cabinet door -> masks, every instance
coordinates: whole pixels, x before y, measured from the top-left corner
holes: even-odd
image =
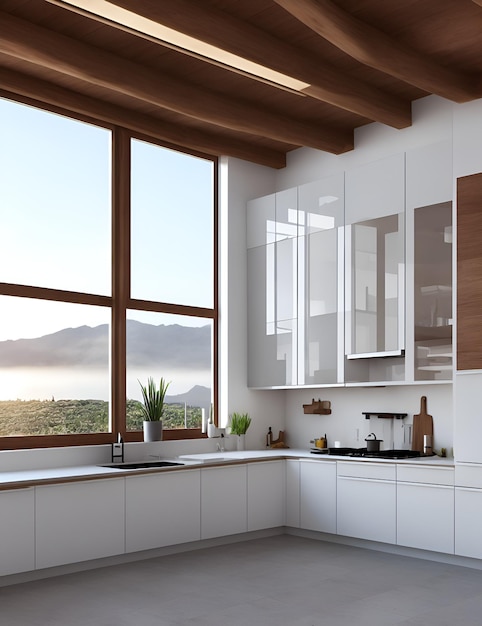
[[[284,526],[285,520],[285,485],[283,467],[283,461],[269,461],[271,462],[248,464],[247,469],[247,519],[248,531]]]
[[[451,139],[417,148],[406,152],[406,204],[408,208],[422,207],[451,201],[453,194],[453,151]]]
[[[454,550],[454,488],[446,486],[408,483],[398,482],[397,487],[397,544],[410,547],[452,554]]]
[[[337,534],[386,543],[396,543],[396,483],[391,481],[371,480],[343,477],[339,476],[337,482]]]
[[[482,435],[482,422],[479,409],[482,405],[482,372],[465,372],[457,373],[455,377],[454,394],[454,455],[457,462],[482,463],[482,451],[480,443]]]
[[[126,552],[132,552],[200,540],[200,469],[167,473],[126,477]]]
[[[125,547],[125,494],[123,477],[110,479],[36,487],[35,501],[36,513],[36,567],[39,569],[116,555],[124,553]]]
[[[34,539],[34,488],[0,492],[0,576],[34,570],[35,566]]]
[[[480,521],[482,518],[482,490],[478,489],[464,488],[455,487],[455,554],[461,556],[482,559],[482,535],[480,531]]]
[[[453,264],[452,251],[452,203],[450,202],[416,208],[409,214],[413,220],[414,243],[413,285],[409,282],[409,292],[413,293],[413,312],[414,318],[413,331],[413,340],[409,344],[414,346],[414,380],[451,380],[453,375],[452,356],[452,268]],[[412,301],[409,296],[407,303]]]
[[[248,382],[249,387],[277,387],[297,384],[297,326],[298,306],[297,299],[298,277],[298,211],[297,188],[290,189],[250,202],[247,207],[248,227]]]
[[[344,323],[343,316],[344,280],[343,275],[344,233],[344,181],[343,174],[300,186],[298,194],[299,233],[298,246],[298,385],[343,383],[343,343]]]
[[[288,459],[285,461],[286,479],[286,513],[285,522],[288,527],[300,528],[300,461],[296,459]]]
[[[297,338],[296,271],[297,238],[286,238],[276,243],[249,249],[247,254],[248,262],[248,387],[266,387],[283,386],[296,384],[297,372]]]
[[[204,539],[246,532],[247,528],[247,482],[246,465],[239,466],[201,469],[201,538]]]
[[[266,196],[249,201],[247,205],[247,245],[248,249],[255,247],[266,245],[275,241],[276,202],[275,194]]]
[[[379,160],[362,165],[347,171],[345,175],[345,220],[347,224],[351,224],[389,215],[403,213],[405,209],[405,156],[402,152]]]
[[[300,520],[301,528],[320,532],[335,533],[337,529],[336,516],[336,463],[327,461],[300,461]]]
[[[405,283],[405,165],[404,154],[397,154],[346,172],[345,210],[345,297],[346,319],[345,328],[346,381],[357,382],[383,380],[400,380],[400,357],[405,347],[405,328],[404,305]],[[380,365],[374,357],[396,357]]]

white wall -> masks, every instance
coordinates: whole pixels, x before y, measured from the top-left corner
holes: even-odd
[[[247,388],[247,265],[246,238],[246,204],[249,199],[273,193],[275,186],[275,170],[231,158],[221,160],[220,229],[221,236],[220,285],[221,300],[220,307],[220,321],[222,350],[220,367],[221,377],[220,383],[221,397],[221,425],[226,424],[227,416],[234,411],[247,412],[252,416],[252,424],[247,434],[246,443],[249,448],[262,448],[265,444],[268,427],[271,426],[275,434],[285,428],[284,391],[252,391]]]
[[[404,430],[413,423],[413,415],[420,412],[420,399],[424,394],[427,398],[427,412],[433,417],[434,433],[434,449],[446,448],[449,455],[453,446],[452,387],[449,383],[442,385],[426,385],[398,386],[379,388],[355,388],[311,389],[291,391],[286,391],[287,434],[290,447],[306,449],[310,444],[310,440],[327,434],[329,448],[333,446],[337,439],[343,447],[366,447],[365,439],[369,433],[374,432],[378,438],[384,440],[383,448],[409,447],[409,432],[404,436]],[[310,404],[313,398],[331,401],[332,415],[304,415],[303,404]],[[408,413],[407,419],[397,420],[372,418],[367,420],[362,412],[378,412]]]

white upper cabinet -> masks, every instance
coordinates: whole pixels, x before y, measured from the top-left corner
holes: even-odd
[[[405,213],[405,155],[400,153],[348,170],[345,175],[345,221],[347,225],[396,214]]]
[[[248,385],[252,387],[351,386],[424,382],[444,382],[452,380],[452,264],[452,202],[453,188],[452,141],[445,141],[392,155],[310,183],[249,202],[248,210]]]
[[[453,376],[452,353],[452,283],[453,249],[452,216],[453,174],[452,161],[452,142],[448,140],[406,152],[407,176],[406,190],[407,202],[407,321],[406,381],[451,381]]]
[[[440,142],[406,152],[406,203],[407,209],[432,205],[453,200],[453,187],[452,140]]]
[[[298,263],[298,385],[331,384],[343,382],[343,241],[344,215],[344,176],[340,174],[298,187],[299,214]]]
[[[271,194],[248,202],[247,207],[247,245],[248,249],[259,246],[266,245],[275,241],[275,228],[276,212],[275,195]]]
[[[404,380],[403,360],[395,358],[380,365],[373,357],[401,357],[405,348],[405,319],[404,312],[405,300],[405,154],[397,154],[346,172],[345,197],[345,297],[346,322],[345,327],[346,381],[351,382],[365,382],[389,380]]]
[[[248,203],[248,385],[252,387],[269,387],[314,384],[334,384],[343,382],[342,358],[343,350],[343,238],[344,176],[340,175],[277,193]]]
[[[248,202],[248,326],[249,330],[248,345],[248,386],[253,387],[267,387],[293,385],[297,383],[297,274],[297,189],[286,191]]]

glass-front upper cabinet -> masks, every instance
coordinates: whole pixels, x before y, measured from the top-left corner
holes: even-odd
[[[414,376],[415,380],[451,380],[453,371],[452,356],[452,202],[447,202],[414,209],[415,242],[414,249],[414,317],[415,361]]]
[[[300,186],[298,190],[298,323],[298,384],[303,385],[343,383],[344,378],[343,367],[343,301],[344,297],[343,280],[343,268],[344,186],[344,175],[340,174]]]
[[[346,382],[361,382],[403,380],[405,375],[404,360],[405,334],[405,159],[402,153],[357,168],[346,173],[345,202],[345,374]]]
[[[283,387],[297,384],[297,300],[298,278],[297,274],[298,236],[297,189],[295,188],[250,201],[247,208],[248,278],[248,387]]]

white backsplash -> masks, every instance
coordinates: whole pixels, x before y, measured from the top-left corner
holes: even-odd
[[[453,416],[452,385],[437,385],[389,386],[381,388],[346,388],[291,390],[286,392],[286,428],[288,444],[294,448],[310,448],[310,440],[327,434],[328,446],[332,447],[335,440],[340,441],[341,447],[365,447],[365,438],[373,431],[379,439],[383,439],[382,448],[411,448],[409,436],[414,414],[420,413],[420,399],[424,394],[427,398],[427,412],[433,416],[434,436],[434,449],[446,448],[449,455],[453,446]],[[304,415],[303,404],[310,403],[313,398],[331,401],[332,415]],[[362,412],[378,412],[408,413],[405,419],[381,419],[374,417],[366,419]]]

